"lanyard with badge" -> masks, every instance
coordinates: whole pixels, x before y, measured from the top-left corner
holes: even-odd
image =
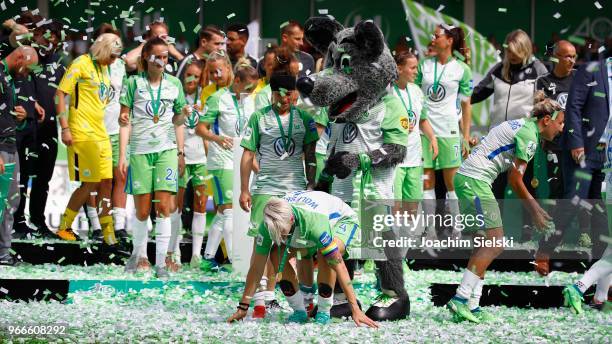
[[[104,74],[101,69],[101,66],[96,62],[91,54],[89,54],[91,60],[96,72],[99,82],[99,97],[102,102],[106,103],[108,100],[108,96],[110,89],[110,85],[106,85],[106,78],[103,78]],[[110,79],[110,66],[108,66],[108,67],[109,79]],[[110,80],[109,81],[110,84]]]
[[[437,74],[437,67],[438,63],[437,58],[434,58],[434,72],[433,91],[435,93],[437,93],[437,89],[442,77],[448,63],[451,59],[451,57],[450,56],[444,65],[444,66],[439,76]]]
[[[239,104],[237,98],[235,94],[230,92],[235,108],[237,112],[238,120],[237,125],[238,123],[236,135],[237,133],[238,137],[242,131],[244,123],[243,124],[243,119],[241,113]]]
[[[397,95],[400,99],[404,107],[408,114],[409,118],[409,131],[413,131],[414,127],[413,123],[416,116],[412,109],[412,103],[410,93],[407,85],[406,88],[405,88],[409,103],[409,107],[407,107],[405,102],[397,85],[398,84],[394,84],[393,86],[395,90]]]
[[[200,96],[201,92],[201,88],[197,86],[196,90],[195,95],[193,99],[193,104],[188,104],[195,107],[192,108],[192,110],[190,116],[188,116],[186,121],[185,124],[188,130],[188,133],[191,135],[195,134],[195,128],[198,122],[199,116],[197,107],[199,102],[200,103],[201,103]],[[185,99],[189,100],[189,98]]]
[[[158,124],[159,120],[159,112],[161,105],[161,96],[162,84],[164,77],[163,73],[160,81],[159,86],[157,93],[157,99],[155,99],[151,85],[145,74],[143,77],[146,80],[147,84],[147,88],[149,92],[151,99],[151,105],[153,113],[153,122]]]
[[[292,106],[289,112],[289,125],[288,129],[287,136],[285,136],[285,132],[279,114],[273,108],[272,111],[274,112],[275,116],[280,132],[281,136],[281,140],[283,144],[284,152],[281,156],[280,161],[286,159],[289,155],[290,146],[292,141],[292,135],[293,119],[294,109]]]

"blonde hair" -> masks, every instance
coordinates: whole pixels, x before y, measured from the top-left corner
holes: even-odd
[[[275,244],[280,245],[282,240],[283,234],[288,234],[291,228],[291,224],[292,210],[290,205],[286,200],[276,197],[271,197],[263,209],[264,217],[264,223],[269,233],[270,237]]]
[[[211,63],[217,61],[221,61],[225,64],[228,74],[229,79],[226,86],[228,86],[232,83],[234,79],[234,75],[231,63],[227,55],[223,49],[218,52],[214,52],[210,54],[206,60],[206,64],[203,75],[202,80],[202,86],[207,86],[211,81],[209,78],[209,67]]]
[[[531,117],[539,119],[547,115],[552,116],[556,112],[563,111],[563,109],[559,103],[547,97],[545,93],[541,90],[538,90],[534,95],[534,105],[531,113]]]
[[[123,48],[122,42],[120,37],[115,34],[111,33],[104,33],[99,36],[94,42],[90,48],[90,52],[94,60],[99,61],[104,61],[109,60],[112,55],[120,55]]]
[[[506,36],[505,45],[506,54],[504,54],[502,70],[502,76],[505,81],[509,82],[511,81],[510,72],[510,60],[509,62],[507,51],[510,51],[521,58],[523,65],[527,64],[532,57],[533,53],[532,41],[528,35],[522,30],[518,29],[511,32]]]

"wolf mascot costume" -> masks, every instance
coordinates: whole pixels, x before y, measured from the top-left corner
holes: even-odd
[[[408,135],[408,115],[398,99],[391,95],[387,95],[386,87],[397,78],[397,67],[380,30],[372,21],[364,21],[351,28],[343,28],[341,24],[329,17],[312,17],[305,23],[305,37],[310,44],[326,57],[326,69],[319,73],[298,79],[298,90],[315,105],[328,108],[329,121],[333,123],[328,160],[322,174],[323,178],[334,177],[331,193],[349,202],[355,189],[360,186],[359,199],[351,202],[367,199],[378,201],[393,199],[394,167],[402,161],[405,155]],[[409,298],[404,286],[402,262],[406,252],[401,249],[385,248],[384,253],[379,249],[380,256],[376,263],[382,293],[366,313],[371,318],[378,321],[402,319],[408,316],[410,309]],[[396,234],[391,230],[382,231],[383,240],[393,240]],[[362,232],[370,232],[373,228],[362,220]],[[368,183],[368,196],[364,197],[363,186],[358,183]],[[328,186],[324,182],[318,184],[318,189],[324,189]],[[389,206],[382,206],[385,211],[389,211]],[[332,316],[339,314],[332,309]],[[364,219],[363,211],[360,215]]]

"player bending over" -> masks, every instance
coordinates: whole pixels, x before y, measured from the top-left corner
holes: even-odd
[[[529,162],[536,152],[541,137],[548,141],[553,140],[563,129],[564,114],[559,104],[552,100],[545,98],[544,93],[540,91],[535,95],[535,103],[530,117],[503,122],[492,129],[489,133],[462,164],[454,179],[461,211],[464,215],[471,214],[477,218],[476,224],[483,224],[479,227],[466,227],[466,231],[475,231],[474,238],[481,237],[479,240],[502,242],[504,234],[500,210],[492,190],[492,185],[498,175],[508,170],[508,182],[512,189],[523,202],[532,215],[536,228],[542,230],[548,228],[552,222],[549,216],[529,193],[523,182],[523,175]],[[503,251],[503,247],[474,247],[460,285],[457,289],[456,294],[446,305],[452,313],[455,321],[467,320],[477,322],[486,321],[490,316],[480,310],[479,305],[486,270],[493,260]]]
[[[303,296],[299,288],[296,273],[291,265],[286,262],[296,255],[299,265],[301,259],[309,259],[316,251],[318,263],[318,311],[314,320],[322,325],[330,322],[330,310],[333,303],[333,287],[337,277],[352,309],[352,317],[357,326],[364,324],[371,327],[378,327],[377,323],[366,316],[359,308],[343,258],[348,257],[347,251],[353,237],[358,229],[357,214],[339,198],[317,191],[297,191],[280,198],[274,197],[269,200],[264,208],[264,219],[259,227],[256,241],[254,258],[247,275],[245,289],[237,310],[227,321],[231,322],[243,319],[247,314],[251,299],[256,290],[269,255],[277,275],[278,283],[294,313],[287,318],[288,322],[306,323],[308,319]]]

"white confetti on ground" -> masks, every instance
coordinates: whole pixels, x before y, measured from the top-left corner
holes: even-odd
[[[409,272],[406,280],[412,303],[412,312],[408,320],[382,324],[379,330],[356,328],[352,322],[335,322],[327,326],[321,326],[311,323],[304,325],[285,325],[282,321],[288,312],[273,313],[265,322],[247,321],[243,323],[230,325],[223,322],[235,309],[239,295],[236,290],[226,288],[202,293],[191,288],[168,284],[162,289],[144,289],[123,294],[107,287],[99,287],[95,290],[71,293],[71,302],[65,304],[53,301],[28,303],[0,301],[0,319],[7,323],[22,323],[25,318],[30,323],[50,324],[62,321],[71,324],[67,336],[58,339],[68,342],[183,342],[232,343],[239,342],[270,343],[282,338],[290,338],[296,342],[354,343],[387,342],[467,342],[477,343],[494,341],[499,343],[538,342],[606,342],[612,319],[602,312],[588,310],[579,318],[566,309],[531,310],[501,307],[484,307],[497,319],[487,324],[456,324],[451,322],[449,313],[443,307],[434,307],[430,300],[429,282],[458,283],[461,277],[459,272],[426,270]],[[2,270],[4,278],[16,278],[28,276],[32,278],[85,278],[110,279],[127,278],[119,265],[98,265],[86,268],[77,266],[56,267],[54,271],[49,271],[54,265],[27,266]],[[516,283],[545,284],[544,280],[531,273],[492,273],[487,275],[487,283]],[[236,277],[228,274],[208,275],[188,269],[172,276],[172,280],[237,281]],[[358,298],[367,305],[377,293],[373,288],[374,274],[363,274],[356,277],[356,282],[366,283],[366,287],[358,287]],[[556,272],[546,282],[552,284],[566,284],[576,280],[577,274]],[[282,306],[287,307],[286,302],[280,298]]]

